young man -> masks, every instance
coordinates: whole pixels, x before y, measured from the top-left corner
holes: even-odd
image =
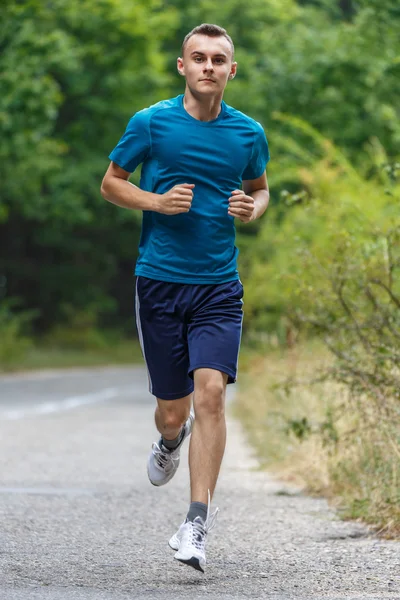
[[[175,558],[204,572],[206,535],[214,523],[218,509],[210,516],[210,502],[215,489],[225,447],[226,433],[224,407],[226,384],[236,382],[238,356],[241,336],[243,288],[237,270],[237,250],[235,246],[235,218],[245,223],[260,217],[267,208],[269,197],[265,168],[269,158],[268,146],[262,126],[252,119],[225,104],[222,99],[227,82],[235,77],[237,68],[232,41],[225,30],[215,25],[203,24],[190,32],[183,42],[182,57],[177,60],[178,71],[186,80],[185,93],[140,111],[132,117],[123,136],[110,155],[111,162],[103,181],[101,191],[105,199],[121,207],[143,211],[142,232],[136,269],[136,317],[139,336],[148,371],[150,391],[156,398],[155,423],[162,437],[152,447],[147,466],[149,480],[156,486],[164,485],[174,476],[179,464],[180,447],[191,432],[189,455],[191,502],[186,519],[169,543],[176,552]],[[140,188],[128,182],[130,175],[142,163]],[[193,394],[194,415],[190,412]]]

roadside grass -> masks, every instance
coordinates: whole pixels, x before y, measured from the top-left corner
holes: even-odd
[[[263,467],[283,479],[301,487],[308,493],[327,497],[343,518],[363,520],[384,536],[390,538],[400,538],[400,430],[399,407],[389,401],[380,407],[369,398],[353,398],[343,386],[327,381],[312,382],[321,370],[331,364],[332,358],[324,346],[314,341],[289,350],[271,349],[262,353],[244,347],[241,354],[239,387],[233,411],[244,425],[249,441],[255,448]]]
[[[114,365],[129,365],[142,362],[143,360],[139,342],[135,340],[127,340],[122,339],[109,341],[110,343],[99,348],[92,348],[84,349],[63,347],[62,345],[52,345],[51,343],[39,344],[32,344],[23,354],[15,356],[10,360],[0,363],[0,372],[13,372],[46,369],[84,367]]]
[[[32,322],[36,314],[34,310],[17,313],[12,310],[15,303],[11,300],[2,302],[0,309],[0,372],[9,372],[25,370],[98,366],[112,364],[131,364],[143,361],[139,342],[133,331],[133,323],[127,323],[125,327],[111,329],[98,326],[98,313],[90,306],[83,310],[76,310],[69,306],[65,307],[66,321],[55,325],[39,338],[32,335]]]

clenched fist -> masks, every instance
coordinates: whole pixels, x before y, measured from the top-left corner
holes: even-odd
[[[193,189],[195,184],[182,183],[175,186],[170,190],[160,196],[159,206],[157,212],[168,215],[174,215],[189,212],[193,197]]]
[[[246,195],[244,191],[236,189],[232,193],[232,195],[229,199],[229,204],[228,213],[229,215],[237,218],[244,223],[248,223],[254,219],[255,202],[253,197]]]

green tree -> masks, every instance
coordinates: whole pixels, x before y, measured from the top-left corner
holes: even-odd
[[[63,305],[72,305],[78,308],[90,305],[101,312],[112,308],[112,296],[126,306],[131,306],[131,286],[130,273],[140,232],[140,214],[119,210],[104,202],[99,193],[101,179],[107,166],[107,156],[121,135],[130,116],[144,104],[153,102],[158,94],[163,95],[168,79],[164,74],[164,59],[158,49],[159,41],[153,32],[159,29],[167,34],[173,23],[173,13],[156,11],[161,4],[156,0],[125,3],[120,0],[53,0],[47,3],[31,0],[19,3],[7,1],[2,12],[3,26],[0,33],[0,70],[3,74],[0,98],[0,164],[1,272],[7,277],[7,294],[23,299],[22,305],[40,307],[40,326],[45,327],[62,317]],[[121,272],[126,279],[121,285]]]
[[[72,312],[70,307],[111,316],[102,322],[114,322],[113,311],[128,317],[132,311],[131,273],[137,250],[141,214],[115,208],[100,199],[99,186],[107,164],[107,157],[134,111],[182,91],[185,83],[176,72],[176,62],[184,35],[194,26],[207,20],[225,26],[235,41],[239,72],[226,91],[226,101],[262,122],[270,142],[272,159],[268,170],[274,204],[284,184],[292,193],[298,189],[298,168],[310,155],[309,138],[299,129],[294,137],[286,135],[288,125],[273,118],[276,111],[302,118],[343,151],[356,165],[365,163],[370,140],[377,137],[393,157],[400,139],[399,112],[400,83],[397,44],[399,10],[394,0],[345,2],[277,0],[228,0],[222,4],[201,0],[194,4],[176,0],[154,0],[125,3],[120,0],[51,0],[3,1],[0,32],[0,244],[0,286],[10,296],[21,297],[20,309],[39,308],[38,326],[44,329]],[[252,265],[260,223],[239,227],[240,263],[247,270]],[[282,220],[289,208],[280,203],[278,219]]]
[[[400,10],[394,0],[354,2],[350,8],[339,2],[318,1],[303,3],[287,0],[278,3],[274,0],[255,0],[250,3],[243,0],[229,0],[222,4],[204,0],[188,5],[180,0],[169,0],[168,5],[179,10],[179,22],[176,35],[163,43],[170,56],[169,67],[175,72],[175,58],[179,55],[182,38],[191,28],[202,22],[214,22],[226,28],[236,44],[236,58],[239,64],[238,75],[227,89],[226,100],[261,121],[272,139],[277,132],[270,116],[275,111],[295,115],[307,121],[351,155],[354,160],[362,160],[362,149],[373,136],[378,137],[391,156],[396,153],[400,138],[399,102],[400,94],[400,63],[398,57],[398,30],[400,23]],[[344,11],[352,15],[351,21],[343,20]],[[177,75],[175,91],[183,86]]]

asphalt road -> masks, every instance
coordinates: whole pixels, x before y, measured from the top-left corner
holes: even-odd
[[[65,371],[0,377],[0,600],[126,600],[131,598],[172,600],[210,598],[214,600],[245,598],[278,600],[345,599],[400,599],[400,543],[379,540],[360,524],[341,522],[323,500],[308,498],[258,470],[257,462],[245,442],[239,424],[229,418],[227,449],[214,502],[220,509],[216,527],[209,536],[207,569],[204,575],[175,561],[167,542],[186,514],[189,497],[188,489],[187,442],[182,453],[181,467],[173,480],[164,488],[154,488],[147,480],[145,464],[151,444],[157,437],[153,420],[154,401],[147,390],[147,376],[144,368],[129,369],[104,369]],[[235,386],[228,386],[230,399]]]

